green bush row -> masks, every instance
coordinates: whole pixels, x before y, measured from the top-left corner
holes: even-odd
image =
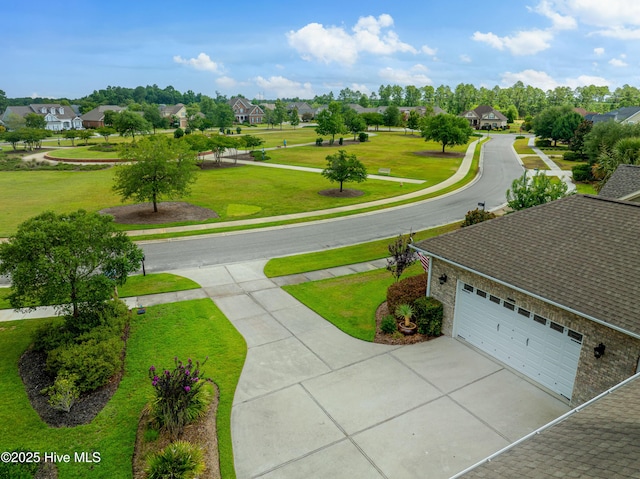
[[[413,302],[414,314],[414,321],[417,325],[418,333],[430,336],[438,336],[441,334],[443,315],[443,307],[442,303],[434,298],[423,296]]]
[[[587,181],[593,181],[594,179],[592,171],[592,167],[588,164],[579,164],[581,165],[576,165],[572,167],[572,173],[574,181],[582,182]]]

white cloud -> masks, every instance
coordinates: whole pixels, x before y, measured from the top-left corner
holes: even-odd
[[[624,67],[628,66],[628,62],[627,64],[622,58],[626,57],[622,55],[621,54],[621,58],[612,58],[608,63],[613,66],[616,67]]]
[[[210,71],[215,73],[219,73],[222,68],[222,64],[217,63],[212,60],[208,55],[204,53],[200,53],[196,58],[185,59],[178,55],[173,57],[174,62],[192,67],[197,70]]]
[[[471,57],[470,56],[465,54],[461,54],[459,57],[460,61],[464,63],[471,63],[472,61]]]
[[[640,29],[636,29],[619,26],[615,26],[608,29],[595,31],[593,34],[602,35],[600,36],[624,40],[636,40],[640,39]]]
[[[434,56],[437,54],[437,48],[432,48],[427,45],[423,45],[421,48],[421,51],[427,55]]]
[[[344,28],[333,26],[326,27],[318,23],[311,23],[296,31],[291,31],[287,33],[288,44],[293,48],[307,61],[316,60],[327,64],[333,61],[350,65],[357,61],[359,53],[366,52],[381,55],[388,55],[398,52],[418,53],[414,47],[401,41],[396,33],[388,28],[393,27],[393,18],[387,14],[383,14],[376,18],[372,16],[360,17],[356,25],[352,28],[353,34],[348,33]]]
[[[361,93],[369,95],[370,93],[370,89],[364,84],[351,83],[350,90],[362,92]]]
[[[537,71],[532,69],[528,69],[523,71],[515,73],[509,72],[502,74],[502,84],[506,87],[512,86],[516,82],[520,81],[527,85],[547,91],[552,90],[559,86],[568,86],[573,89],[582,86],[594,85],[599,86],[610,86],[611,82],[601,77],[584,75],[581,75],[576,78],[567,78],[561,82],[556,80],[547,73],[543,71]]]
[[[552,22],[554,30],[568,30],[577,28],[577,22],[571,15],[562,15],[553,9],[553,5],[552,2],[546,0],[542,0],[536,7],[532,9],[528,7],[530,11],[533,11],[542,15],[550,19]]]
[[[475,32],[472,38],[475,41],[486,43],[492,47],[502,51],[507,49],[515,56],[533,55],[549,48],[550,42],[553,38],[553,34],[547,30],[537,30],[519,31],[513,36],[507,36],[501,37],[491,32],[487,33]]]
[[[595,55],[600,56],[604,54],[605,53],[605,49],[601,47],[596,47],[598,48],[594,48],[594,51],[593,49]]]
[[[625,0],[543,0],[543,3],[548,4],[550,9],[554,9],[576,18],[583,24],[599,28],[591,34],[626,40],[640,39],[640,2]]]
[[[432,84],[432,79],[425,74],[429,71],[424,65],[417,64],[408,70],[399,70],[387,67],[379,71],[379,76],[385,81],[393,84],[422,86]]]
[[[261,76],[255,77],[255,82],[260,88],[273,94],[277,97],[286,97],[290,98],[294,97],[307,98],[313,98],[315,94],[309,82],[302,83],[296,82],[281,76],[272,76],[266,79]],[[270,95],[265,96],[270,97]]]

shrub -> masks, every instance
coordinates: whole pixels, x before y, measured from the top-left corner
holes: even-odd
[[[415,311],[414,316],[418,329],[418,333],[432,336],[439,336],[441,333],[443,314],[443,306],[441,302],[431,297],[421,297],[414,301],[413,306]]]
[[[389,311],[395,311],[398,305],[405,303],[411,304],[417,299],[426,295],[426,288],[427,274],[421,274],[416,276],[410,277],[393,284],[387,289],[387,300]]]
[[[535,146],[538,147],[542,147],[544,148],[551,147],[551,140],[547,139],[536,138],[535,141]]]
[[[339,145],[343,145],[343,137],[340,137],[339,140]]]
[[[364,132],[360,132],[358,136],[359,140],[359,142],[364,142],[368,141],[369,136],[368,134]]]
[[[476,208],[475,210],[468,211],[465,216],[465,220],[461,225],[461,227],[471,226],[471,225],[483,222],[487,220],[495,218],[497,216],[492,212],[490,212],[483,209]]]
[[[577,152],[572,151],[568,151],[563,154],[563,159],[567,161],[580,161],[583,159],[583,155]]]
[[[388,250],[391,256],[387,261],[386,269],[391,272],[397,283],[405,269],[406,269],[416,262],[417,256],[414,250],[409,247],[409,246],[413,241],[414,232],[410,232],[409,234],[405,235],[400,234],[392,243],[388,245]]]
[[[33,349],[37,351],[50,351],[73,340],[74,336],[66,327],[64,321],[60,318],[42,324],[35,330],[34,337],[34,344]]]
[[[88,148],[88,150],[92,151],[109,152],[117,151],[118,148],[117,145],[104,143],[100,143],[100,144],[95,145]]]
[[[157,373],[155,367],[151,366],[149,370],[149,377],[154,390],[154,398],[150,406],[151,420],[161,428],[167,431],[172,438],[177,437],[183,430],[186,425],[204,415],[210,400],[210,390],[203,388],[206,380],[201,377],[200,362],[193,363],[189,358],[186,365],[174,357],[175,367],[173,371],[165,370],[161,373]]]
[[[518,139],[523,139],[526,137],[523,135],[518,135],[514,138],[517,140]]]
[[[177,128],[174,132],[174,138],[180,138],[184,136],[185,132],[181,128]]]
[[[396,318],[392,315],[386,315],[381,321],[380,328],[383,333],[388,334],[393,334],[397,329],[397,322]]]
[[[237,134],[241,134],[242,129],[239,125],[237,128],[236,126],[236,132]]]
[[[62,345],[50,352],[47,358],[47,370],[52,374],[58,375],[65,374],[74,374],[78,377],[76,383],[80,393],[91,391],[105,385],[121,366],[121,356],[124,344],[121,338],[115,337],[101,342],[93,339],[77,344]]]
[[[53,385],[41,391],[44,394],[49,394],[49,403],[54,409],[66,412],[68,413],[73,405],[79,397],[79,391],[75,383],[77,376],[70,374],[61,374],[57,376]]]
[[[316,138],[315,142],[316,146],[322,146],[323,142],[323,138],[319,137],[317,138]]]
[[[574,181],[582,182],[585,181],[593,181],[594,179],[592,171],[592,167],[588,164],[579,164],[581,165],[576,165],[572,167],[572,173]]]
[[[192,133],[192,129],[188,127],[186,129],[185,127],[184,134],[186,135],[190,135]]]
[[[199,477],[205,469],[204,454],[201,447],[190,443],[186,441],[176,441],[167,446],[159,452],[150,456],[147,460],[146,477],[149,479],[192,479]]]
[[[128,308],[124,302],[119,301],[108,301],[99,303],[94,305],[90,308],[84,308],[80,309],[78,317],[70,316],[65,317],[67,329],[75,334],[80,334],[91,331],[98,326],[106,326],[113,329],[118,328],[122,330],[129,316]]]

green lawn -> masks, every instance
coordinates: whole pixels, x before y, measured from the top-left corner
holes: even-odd
[[[301,273],[363,262],[389,257],[388,246],[395,237],[386,239],[339,248],[310,253],[270,259],[263,270],[267,277],[275,277]],[[460,223],[456,222],[451,224],[418,232],[414,235],[414,241],[421,241],[425,239],[459,229]]]
[[[584,183],[578,182],[580,183],[576,183],[576,188],[578,193],[581,194],[585,194],[596,195],[598,194],[594,186],[594,184],[590,183]]]
[[[571,161],[565,160],[562,158],[554,158],[553,161],[556,164],[563,170],[567,171],[571,171],[573,167],[578,165],[585,164],[586,164],[586,162],[578,161]]]
[[[318,191],[337,187],[319,174],[250,166],[203,170],[198,173],[198,179],[190,195],[182,200],[214,210],[220,218],[207,221],[213,225],[222,221],[271,217],[271,216],[328,209],[394,197],[424,188],[440,182],[455,172],[461,162],[460,158],[441,158],[425,156],[414,152],[439,150],[439,145],[424,142],[421,138],[399,132],[381,133],[369,142],[362,144],[357,143],[344,147],[354,152],[367,164],[370,172],[377,173],[378,167],[390,167],[393,176],[411,176],[426,179],[425,183],[420,185],[373,180],[358,184],[346,184],[346,188],[360,189],[364,194],[354,198],[334,198],[318,195]],[[61,213],[83,209],[94,211],[123,204],[111,189],[115,168],[105,170],[76,172],[72,171],[0,171],[0,203],[3,207],[0,217],[0,237],[6,237],[14,233],[20,223],[48,209]],[[305,163],[323,168],[326,155],[337,151],[338,147],[317,147],[282,148],[274,152],[282,161]],[[121,225],[120,229],[144,229],[149,225]],[[196,223],[192,222],[178,222],[161,225],[167,227]],[[465,151],[466,147],[457,147],[451,150]],[[476,174],[474,169],[464,183]],[[310,134],[308,129],[302,133]]]
[[[246,345],[243,338],[211,301],[207,299],[148,307],[146,315],[133,315],[125,362],[125,374],[116,393],[99,415],[90,424],[71,428],[52,428],[43,423],[30,405],[17,369],[18,359],[29,344],[34,329],[43,320],[31,320],[2,323],[0,330],[0,374],[3,379],[0,383],[0,450],[5,451],[19,447],[31,451],[49,451],[73,456],[75,452],[94,451],[101,453],[100,464],[87,464],[79,463],[59,464],[60,477],[64,479],[85,478],[130,478],[132,474],[131,462],[137,425],[140,414],[152,391],[146,374],[151,364],[161,368],[172,367],[174,355],[184,360],[189,357],[202,361],[209,356],[203,371],[218,384],[220,391],[217,425],[222,476],[226,479],[235,477],[230,429],[231,407],[234,393],[246,355]]]
[[[107,152],[95,151],[89,150],[90,146],[81,146],[74,148],[70,148],[58,149],[54,151],[48,152],[48,156],[53,158],[77,160],[86,159],[117,159],[120,157],[118,151]]]
[[[526,168],[527,169],[550,170],[545,162],[537,155],[533,155],[531,156],[521,156],[521,160]]]
[[[532,149],[528,146],[529,138],[523,138],[515,140],[514,145],[515,152],[521,155],[533,155],[535,154]]]

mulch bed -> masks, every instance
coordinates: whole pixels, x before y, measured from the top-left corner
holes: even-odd
[[[329,197],[342,198],[352,198],[361,196],[365,193],[363,191],[350,189],[344,189],[341,191],[337,188],[331,189],[319,191],[318,194]]]
[[[376,311],[376,332],[374,340],[375,343],[394,345],[400,345],[413,344],[430,340],[435,338],[429,336],[420,334],[416,332],[414,335],[405,336],[398,331],[392,335],[383,333],[380,328],[381,321],[386,316],[390,314],[388,308],[386,300],[380,305]]]
[[[219,218],[219,215],[213,210],[183,202],[163,202],[158,204],[158,212],[153,212],[153,205],[150,203],[145,203],[130,205],[107,208],[99,211],[98,213],[112,215],[116,223],[123,224],[162,224],[181,221],[204,221],[215,218]]]
[[[203,479],[220,479],[219,458],[216,425],[216,416],[219,397],[219,390],[214,383],[215,393],[206,415],[201,419],[187,426],[179,439],[187,441],[193,444],[200,444],[204,449],[205,470],[198,478]],[[133,460],[133,479],[141,479],[145,477],[144,470],[146,466],[146,458],[149,454],[159,451],[171,442],[167,435],[161,433],[157,440],[150,442],[145,441],[144,434],[149,422],[148,412],[143,411],[140,418],[137,431]]]

